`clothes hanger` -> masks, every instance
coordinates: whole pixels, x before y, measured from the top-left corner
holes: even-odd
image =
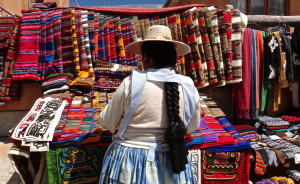
[[[10,16],[17,16],[15,14],[5,8],[0,5],[0,11],[4,11]]]

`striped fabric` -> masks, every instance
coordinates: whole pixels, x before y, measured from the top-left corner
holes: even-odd
[[[72,16],[71,9],[64,9],[62,15],[61,32],[61,37],[62,55],[62,60],[64,65],[74,65],[74,58],[73,51],[74,49],[72,35],[72,19],[71,21]]]
[[[86,71],[89,69],[88,62],[87,53],[86,51],[85,36],[83,25],[83,23],[86,27],[88,25],[83,21],[87,19],[86,11],[78,10],[77,9],[75,15],[76,29],[77,39],[79,52],[80,60],[80,71]]]
[[[222,53],[221,42],[219,32],[217,16],[216,8],[212,6],[210,7],[208,7],[207,18],[206,20],[208,21],[207,24],[208,25],[211,20],[210,26],[208,26],[208,32],[210,37],[210,40],[212,45],[213,53],[215,61],[216,72],[218,80],[218,85],[220,86],[225,85],[224,66]],[[212,30],[212,33],[210,33],[210,30]]]
[[[205,18],[206,14],[205,9],[201,8],[202,9],[198,9],[198,19],[200,32],[203,44],[204,51],[206,59],[208,74],[208,81],[210,85],[214,85],[218,83],[218,80],[216,75],[216,71],[215,67],[213,54],[212,49],[210,42],[209,36],[207,30]]]
[[[238,83],[242,81],[242,35],[241,24],[240,11],[238,10],[232,10],[232,37],[231,41],[232,45],[232,64],[233,80],[229,82],[231,83]]]
[[[88,11],[84,10],[80,13],[82,13],[82,16],[80,20],[81,20],[84,37],[84,40],[81,40],[82,42],[83,45],[84,43],[85,52],[87,60],[88,67],[86,68],[91,72],[93,72],[92,67],[93,69],[92,60],[90,45],[89,35],[88,18]],[[82,65],[85,66],[85,65],[86,64]],[[80,32],[81,34],[81,29]],[[80,38],[82,39],[82,37]]]
[[[232,145],[218,146],[207,148],[208,151],[212,152],[229,151],[233,151],[250,149],[251,146],[250,146],[249,142],[242,137],[235,129],[225,117],[221,118],[219,118],[218,121],[224,129],[227,132],[235,139],[235,143]]]
[[[205,75],[204,75],[202,63],[197,40],[197,36],[196,31],[200,32],[199,31],[199,29],[194,28],[199,25],[198,24],[197,17],[193,18],[193,15],[195,11],[189,10],[185,12],[186,21],[189,40],[190,43],[189,44],[191,48],[191,51],[193,59],[193,65],[195,65],[191,68],[195,68],[197,80],[196,87],[201,86],[207,85],[208,83],[206,82]],[[196,22],[195,24],[194,26],[194,22]]]
[[[214,146],[229,145],[234,145],[235,141],[235,140],[230,133],[226,132],[222,126],[215,118],[209,117],[204,117],[204,119],[210,129],[213,130],[218,137],[218,141],[214,142],[206,143],[207,144],[193,145],[188,148],[190,149],[207,149]]]
[[[233,79],[232,68],[232,52],[231,45],[232,29],[231,18],[232,18],[230,9],[226,9],[228,10],[218,10],[217,13],[218,23],[220,36],[221,42],[222,53],[224,65],[224,70],[225,78],[226,82],[231,80]]]
[[[19,54],[17,58],[13,74],[13,80],[39,80],[41,79],[38,73],[38,60],[40,53],[40,44],[41,38],[40,40],[41,26],[41,12],[37,11],[37,12],[28,13],[24,13],[22,17],[21,26],[20,36],[19,49]]]
[[[192,18],[189,12],[189,11],[186,12],[181,14],[181,16],[182,22],[181,20],[182,32],[183,42],[186,43],[190,46],[191,46],[191,42],[193,42],[196,40],[190,40],[188,27],[190,27],[192,22]],[[197,83],[197,75],[195,69],[195,65],[193,59],[193,54],[190,52],[185,55],[186,62],[185,65],[186,66],[187,74],[193,80],[196,85]],[[191,20],[188,20],[189,19]]]
[[[76,18],[78,18],[77,14],[75,10],[71,10],[71,19],[72,27],[71,25],[72,35],[73,52],[73,53],[75,65],[75,69],[77,73],[78,72],[80,71],[80,63],[79,50],[77,38],[76,26],[77,20],[76,22]]]
[[[201,79],[202,77],[202,84],[197,86],[198,87],[205,87],[209,85],[208,80],[208,75],[206,59],[204,52],[204,50],[201,36],[199,23],[198,20],[198,14],[197,9],[195,9],[191,11],[193,19],[193,25],[195,30],[197,46],[198,51],[200,55],[201,63],[201,72],[198,72],[200,76],[201,73],[203,75],[199,78]]]
[[[13,81],[12,78],[14,67],[17,57],[18,46],[19,40],[17,36],[17,34],[20,30],[20,26],[21,18],[17,17],[15,18],[16,20],[14,26],[11,31],[11,37],[9,43],[8,49],[3,69],[3,76],[2,85],[0,88],[0,101],[9,101],[18,100],[21,94],[21,89],[19,81]]]

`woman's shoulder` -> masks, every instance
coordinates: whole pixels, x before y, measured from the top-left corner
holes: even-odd
[[[193,80],[188,76],[183,75],[179,74],[177,74],[179,78],[180,76],[181,80],[185,80],[183,81],[187,82],[193,83]]]

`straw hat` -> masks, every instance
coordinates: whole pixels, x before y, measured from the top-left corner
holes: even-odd
[[[148,28],[147,28],[144,36],[144,40],[138,41],[131,43],[126,46],[126,50],[130,52],[135,54],[142,55],[141,51],[141,47],[144,42],[149,41],[159,41],[170,42],[174,44],[176,51],[177,55],[180,56],[181,56],[188,53],[191,50],[189,46],[183,42],[177,41],[172,40],[171,32],[169,28],[167,26],[159,25],[154,25]]]

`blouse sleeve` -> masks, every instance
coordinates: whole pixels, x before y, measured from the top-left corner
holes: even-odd
[[[196,109],[194,114],[189,124],[187,132],[189,133],[199,128],[200,122],[200,116],[201,112],[200,99],[199,94],[197,90],[198,89],[195,89],[196,105]]]
[[[117,126],[119,125],[124,114],[124,109],[126,97],[126,94],[128,86],[126,84],[128,80],[128,76],[127,78],[125,78],[116,91],[114,95],[110,101],[106,106],[105,108],[101,113],[98,119],[99,122],[102,127],[109,130],[113,133],[115,132]]]

